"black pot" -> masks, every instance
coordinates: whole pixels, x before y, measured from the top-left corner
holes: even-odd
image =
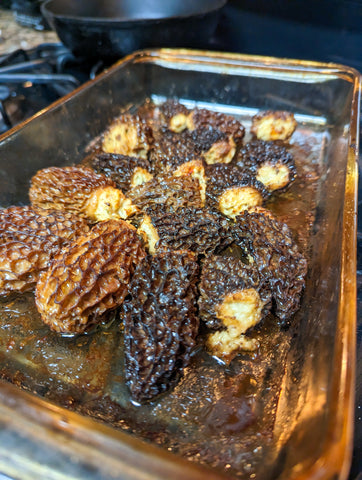
[[[89,0],[85,1],[77,0],[49,0],[42,5],[42,13],[61,40],[76,56],[91,58],[117,59],[136,50],[152,47],[173,47],[206,48],[216,28],[218,22],[220,9],[225,5],[226,0],[183,0],[179,1],[159,0]]]

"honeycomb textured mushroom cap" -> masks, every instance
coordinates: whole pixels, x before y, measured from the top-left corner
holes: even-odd
[[[103,315],[121,305],[128,291],[128,286],[135,267],[144,258],[145,254],[134,228],[120,220],[110,220],[96,224],[87,235],[80,237],[53,260],[49,268],[41,275],[36,288],[36,306],[43,320],[51,329],[62,333],[71,334],[82,333],[92,325],[101,321]]]
[[[122,307],[125,328],[124,332],[126,380],[133,399],[137,402],[142,403],[167,390],[179,377],[189,362],[199,325],[197,314],[196,286],[198,270],[195,254],[187,251],[161,252],[153,257],[149,256],[138,266],[133,278],[130,289],[130,296]]]
[[[21,292],[33,289],[41,272],[47,268],[52,258],[66,245],[79,236],[89,231],[89,227],[85,220],[68,212],[35,209],[29,206],[19,207],[15,206],[0,210],[0,296],[15,291]]]

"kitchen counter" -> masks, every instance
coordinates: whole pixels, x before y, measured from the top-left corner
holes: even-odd
[[[11,11],[0,8],[0,55],[12,52],[19,48],[28,49],[38,45],[41,43],[50,43],[59,42],[58,36],[52,31],[38,31],[32,28],[23,27],[16,22]]]

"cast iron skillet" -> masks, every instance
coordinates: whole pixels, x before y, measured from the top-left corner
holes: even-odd
[[[48,0],[42,6],[42,13],[61,40],[77,57],[117,59],[136,50],[151,47],[178,47],[205,48],[216,27],[220,8],[226,4],[226,0],[53,0]]]

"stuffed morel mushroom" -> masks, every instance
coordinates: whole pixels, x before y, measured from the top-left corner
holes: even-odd
[[[155,172],[172,171],[182,163],[197,159],[203,159],[207,164],[224,163],[230,163],[234,157],[236,152],[236,145],[233,139],[227,133],[214,128],[198,127],[191,131],[187,130],[177,133],[171,131],[165,127],[162,127],[154,133],[155,140],[150,153],[150,159],[152,167]]]
[[[117,154],[98,152],[96,152],[89,155],[83,160],[82,165],[92,168],[96,172],[104,175],[108,178],[113,181],[116,187],[126,193],[128,189],[141,184],[149,180],[153,177],[150,171],[150,165],[148,161],[141,158]]]
[[[287,225],[277,220],[270,211],[263,208],[257,208],[253,210],[245,211],[235,219],[233,230],[235,237],[255,264],[260,274],[271,290],[275,306],[275,313],[283,321],[289,319],[299,308],[301,296],[305,283],[305,278],[307,271],[307,260],[299,250]]]
[[[258,346],[258,342],[246,336],[247,330],[259,323],[269,311],[271,296],[269,290],[262,281],[255,265],[247,265],[238,258],[218,256],[211,256],[204,260],[201,273],[199,307],[200,318],[205,322],[208,327],[217,330],[208,336],[206,345],[209,351],[214,355],[228,362],[241,350],[255,350]]]
[[[199,127],[191,132],[190,136],[193,140],[197,150],[206,163],[206,164],[211,165],[219,163],[227,164],[231,162],[235,155],[236,151],[236,145],[232,137],[226,133],[216,129],[204,128]]]
[[[184,163],[179,166],[172,174],[177,177],[182,176],[190,176],[198,180],[200,188],[200,194],[201,198],[202,206],[204,206],[206,201],[206,191],[207,179],[204,164],[202,160],[196,160],[192,160]]]
[[[196,130],[201,128],[208,129],[214,129],[226,134],[230,140],[232,140],[236,145],[240,145],[245,135],[245,129],[241,122],[232,116],[220,112],[216,112],[205,109],[195,108],[190,113],[188,117],[187,126],[188,130]]]
[[[240,151],[236,159],[236,165],[255,176],[257,180],[261,182],[269,192],[283,189],[293,182],[296,176],[296,170],[292,154],[283,146],[273,142],[267,142],[260,140],[256,140],[246,144]]]
[[[173,172],[180,164],[199,158],[201,153],[199,146],[195,144],[194,138],[187,132],[179,134],[171,131],[164,127],[159,128],[161,129],[154,131],[154,142],[149,156],[152,172],[157,173]]]
[[[137,231],[143,238],[150,254],[154,254],[156,251],[168,249],[179,250],[187,249],[200,255],[210,254],[217,250],[221,250],[227,247],[234,240],[229,230],[229,223],[227,219],[217,212],[208,211],[201,208],[181,208],[177,212],[165,213],[163,209],[159,208],[158,210],[154,210],[144,217],[141,222]]]
[[[116,189],[113,181],[102,174],[99,174],[89,168],[71,167],[50,167],[39,171],[32,177],[29,193],[29,197],[33,206],[42,208],[68,211],[94,221],[99,221],[114,218],[120,218],[125,219],[139,210],[125,196],[120,189]]]
[[[218,210],[226,216],[233,219],[244,210],[253,207],[262,205],[268,196],[268,193],[263,184],[254,177],[236,166],[218,164],[206,167],[207,184],[206,193],[207,205]]]
[[[176,176],[168,174],[163,174],[156,177],[145,183],[130,190],[127,194],[132,203],[140,209],[147,213],[162,206],[165,212],[174,212],[183,207],[200,207],[203,205],[202,196],[202,187],[198,179],[191,175],[186,175]]]
[[[170,99],[165,102],[159,106],[159,110],[162,117],[163,124],[171,131],[177,133],[184,131],[187,127],[187,118],[190,112],[190,111],[187,107],[176,100]]]
[[[127,114],[123,114],[115,120],[112,123],[104,133],[102,138],[101,147],[103,152],[120,154],[130,156],[141,157],[139,158],[147,159],[148,153],[153,140],[152,135],[152,130],[148,123],[137,115]]]
[[[294,117],[293,113],[284,111],[274,111],[268,110],[255,115],[252,119],[251,133],[258,139],[268,141],[282,140],[284,141],[289,139],[292,135],[297,127],[297,123]]]
[[[132,398],[137,402],[142,403],[167,390],[179,377],[189,362],[192,349],[195,345],[195,339],[198,332],[199,322],[197,315],[196,285],[198,272],[198,267],[195,254],[187,251],[174,251],[146,257],[136,270],[131,283],[128,300],[122,305],[122,316],[124,320],[125,362],[126,379]]]

